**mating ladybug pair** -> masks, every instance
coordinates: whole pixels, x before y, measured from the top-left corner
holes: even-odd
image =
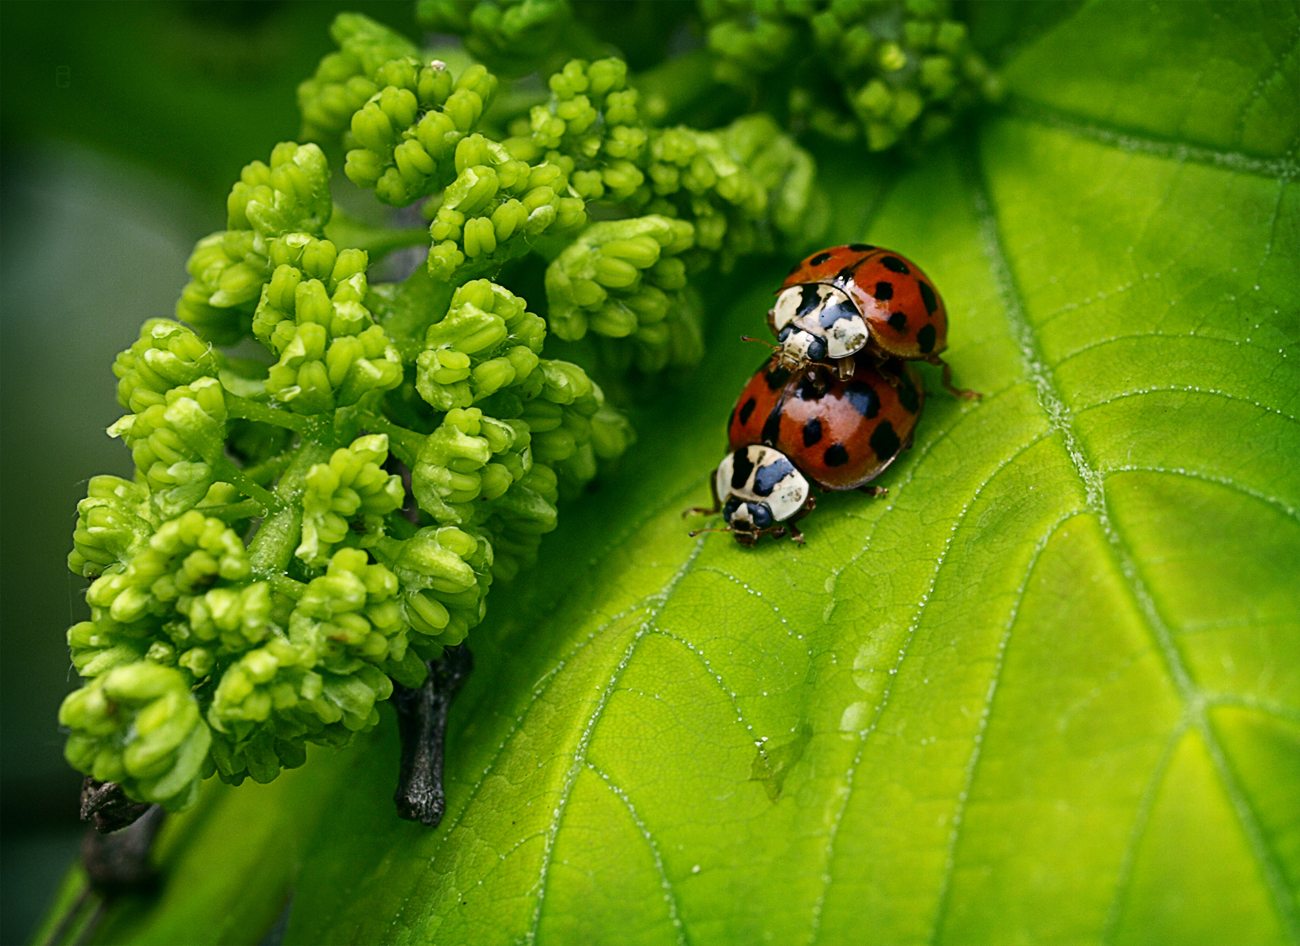
[[[849,244],[817,252],[795,266],[784,282],[767,320],[778,341],[771,359],[745,386],[731,416],[729,427],[730,452],[722,459],[712,480],[714,507],[688,512],[723,513],[727,528],[742,545],[751,546],[764,534],[803,541],[796,522],[816,508],[811,485],[826,490],[859,489],[875,496],[885,490],[867,485],[909,445],[925,399],[921,380],[908,361],[923,360],[944,367],[943,384],[957,396],[976,399],[980,395],[952,387],[949,366],[938,356],[946,348],[947,315],[939,294],[917,266],[895,252],[863,244]]]

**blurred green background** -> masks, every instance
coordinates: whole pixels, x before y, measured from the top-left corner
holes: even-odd
[[[130,476],[130,453],[103,432],[118,415],[110,366],[147,317],[170,315],[186,278],[184,264],[195,239],[224,225],[224,197],[243,165],[299,132],[294,88],[332,46],[326,27],[340,9],[358,9],[414,36],[413,3],[313,2],[44,3],[11,1],[0,4],[0,379],[0,557],[0,898],[0,943],[23,943],[81,839],[76,807],[80,777],[65,764],[55,716],[61,699],[75,685],[64,639],[66,627],[87,613],[82,596],[86,583],[70,576],[64,563],[86,479],[99,472]]]

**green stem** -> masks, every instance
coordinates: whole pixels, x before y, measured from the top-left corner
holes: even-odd
[[[242,502],[196,507],[206,516],[218,518],[228,522],[238,521],[260,515],[264,515],[267,511],[266,505],[256,500],[250,499]]]
[[[232,393],[226,389],[224,393],[228,415],[292,430],[300,434],[306,435],[312,433],[320,425],[311,418],[270,407]]]
[[[243,468],[243,474],[260,485],[269,485],[281,474],[291,460],[291,456],[287,454],[278,454],[260,462]]]
[[[325,236],[337,245],[338,249],[355,248],[365,250],[372,264],[394,250],[412,246],[427,245],[432,241],[427,227],[406,228],[398,229],[367,224],[345,213],[336,205],[330,221],[325,228]]]
[[[297,581],[284,575],[273,575],[269,579],[272,589],[278,593],[283,594],[296,600],[300,600],[307,587],[305,583]]]
[[[424,337],[428,326],[440,320],[447,313],[455,286],[433,280],[426,266],[420,265],[403,283],[374,286],[365,303],[392,340],[406,363],[412,363],[424,346]]]
[[[237,467],[227,457],[214,457],[210,462],[218,478],[234,485],[252,500],[259,504],[261,508],[259,512],[263,514],[268,510],[275,507],[277,503],[276,496],[258,484]]]
[[[407,467],[414,468],[416,461],[426,439],[426,436],[393,423],[378,413],[368,412],[364,418],[364,427],[387,435],[389,439],[390,449]]]
[[[306,475],[314,464],[327,461],[334,448],[333,444],[310,440],[303,440],[274,490],[271,505],[274,510],[262,523],[249,547],[250,559],[254,575],[261,579],[268,579],[283,574],[300,539],[302,516],[301,496],[305,488]]]

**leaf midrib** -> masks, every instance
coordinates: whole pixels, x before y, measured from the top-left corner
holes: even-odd
[[[1073,414],[1056,384],[1054,371],[1044,358],[1033,328],[1025,314],[1021,296],[1003,250],[997,216],[988,188],[987,169],[970,155],[981,153],[972,135],[963,168],[972,191],[986,258],[1024,367],[1050,427],[1060,435],[1076,475],[1084,489],[1085,502],[1103,530],[1112,556],[1184,706],[1180,727],[1194,726],[1205,742],[1223,786],[1269,889],[1271,903],[1280,921],[1293,940],[1300,941],[1300,927],[1275,854],[1264,839],[1257,816],[1231,770],[1217,738],[1205,715],[1206,698],[1190,677],[1168,627],[1143,580],[1128,545],[1111,516],[1105,490],[1105,475],[1089,461],[1073,427]],[[1130,849],[1139,842],[1138,836],[1130,837]],[[1131,858],[1131,850],[1125,850],[1124,860]],[[1117,900],[1126,892],[1117,889]]]

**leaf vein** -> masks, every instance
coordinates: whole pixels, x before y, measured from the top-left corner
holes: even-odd
[[[609,775],[587,760],[586,765],[588,769],[601,778],[609,789],[625,806],[649,848],[659,876],[671,922],[676,930],[679,946],[688,946],[687,932],[680,918],[677,900],[670,880],[667,875],[660,852],[647,825],[637,811],[626,791],[617,785]]]
[[[1248,404],[1269,413],[1275,414],[1295,423],[1300,423],[1300,419],[1281,410],[1220,389],[1199,387],[1195,385],[1164,385],[1131,390],[1116,394],[1099,401],[1087,404],[1079,408],[1076,415],[1130,398],[1157,393],[1192,393],[1213,396],[1234,402]]]
[[[1186,719],[1178,721],[1168,737],[1139,800],[1138,805],[1116,876],[1115,888],[1106,912],[1099,939],[1103,946],[1112,942],[1130,889],[1137,849],[1149,823],[1160,785],[1163,781],[1177,745],[1187,729]]]
[[[1223,486],[1277,507],[1291,517],[1300,520],[1300,511],[1289,505],[1279,498],[1258,491],[1224,477],[1220,477],[1200,471],[1183,468],[1172,468],[1148,465],[1127,464],[1103,468],[1103,473],[1107,476],[1123,472],[1151,472],[1189,477]]]
[[[791,626],[778,607],[765,596],[734,575],[714,566],[701,566],[698,571],[716,573],[739,585],[745,592],[757,598],[770,608],[782,624],[788,636],[792,636],[803,642],[807,656],[812,660],[812,653],[811,646],[802,634],[797,634]]]
[[[1200,342],[1230,345],[1235,348],[1244,345],[1270,355],[1277,355],[1276,349],[1269,349],[1248,340],[1239,343],[1236,339],[1221,338],[1207,335],[1184,333],[1142,332],[1113,336],[1097,339],[1070,351],[1058,358],[1052,366],[1054,370],[1058,370],[1066,363],[1091,350],[1124,341],[1151,338],[1194,340]],[[1036,327],[1040,332],[1050,319],[1039,322]]]
[[[1053,430],[1059,432],[1083,488],[1088,509],[1097,517],[1115,561],[1163,659],[1171,679],[1184,704],[1184,712],[1201,732],[1250,848],[1264,876],[1275,912],[1293,939],[1300,942],[1300,923],[1294,914],[1292,901],[1276,859],[1264,838],[1255,813],[1237,785],[1215,736],[1204,715],[1204,698],[1189,675],[1171,633],[1138,571],[1138,567],[1109,512],[1102,472],[1090,463],[1075,432],[1072,412],[1063,399],[1025,313],[1002,244],[995,210],[988,192],[984,168],[972,157],[963,162],[970,182],[986,257],[1006,313],[1012,337],[1020,349],[1023,368],[1036,389],[1040,406]]]
[[[984,734],[986,733],[1012,632],[1036,565],[1049,542],[1064,523],[1080,514],[1079,509],[1072,509],[1057,518],[1045,531],[1037,541],[1026,565],[1024,576],[1016,591],[996,653],[994,669],[987,690],[984,705],[973,740],[972,752],[966,767],[964,785],[958,796],[956,809],[953,816],[943,874],[941,878],[929,942],[936,945],[947,909],[956,859],[956,852],[967,804],[981,756]]]
[[[889,702],[903,662],[930,600],[931,595],[957,532],[980,496],[1014,460],[1052,433],[1048,430],[1020,446],[1001,462],[974,492],[955,519],[935,564],[926,592],[922,595],[918,609],[910,625],[898,658],[890,672],[890,680],[881,696],[881,700],[868,726],[858,734],[859,744],[846,775],[842,802],[828,833],[827,846],[823,864],[822,888],[812,910],[812,921],[809,942],[815,944],[820,934],[821,915],[831,882],[831,874],[838,832],[852,795],[854,777],[869,737],[875,730]]]
[[[691,572],[704,547],[704,539],[700,538],[688,558],[657,595],[650,599],[654,606],[612,672],[580,737],[573,761],[566,775],[548,833],[536,889],[537,901],[531,926],[525,937],[526,943],[534,944],[540,923],[551,861],[561,822],[579,772],[586,761],[586,754],[597,725],[610,698],[639,645],[648,635],[682,579]]]
[[[1278,158],[1259,158],[1239,152],[1220,150],[1170,139],[1136,133],[1065,113],[1055,108],[1023,98],[1017,98],[1008,103],[1007,112],[1016,117],[1124,151],[1172,159],[1178,163],[1194,163],[1250,175],[1287,181],[1300,177],[1300,166],[1291,155]]]

